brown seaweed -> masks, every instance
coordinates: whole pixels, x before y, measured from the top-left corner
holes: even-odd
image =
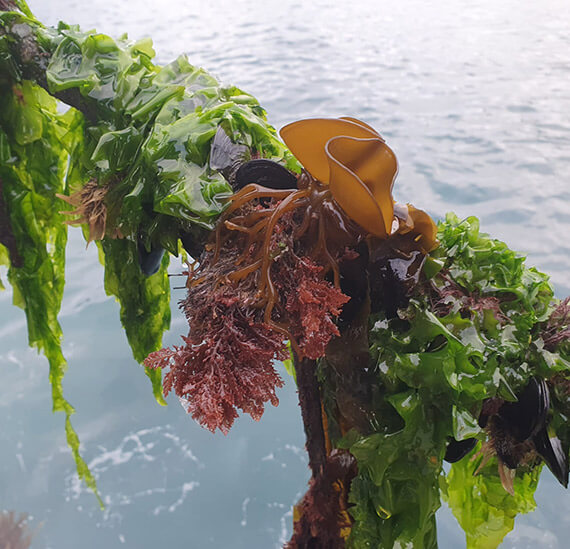
[[[108,210],[106,202],[107,194],[109,190],[109,185],[100,185],[94,178],[85,184],[81,189],[69,196],[60,194],[56,194],[57,197],[76,208],[71,211],[64,211],[59,212],[66,215],[75,216],[75,218],[66,220],[65,223],[71,225],[76,225],[87,224],[89,228],[89,233],[88,242],[99,240],[103,239],[107,232],[107,218]],[[109,236],[117,236],[116,232]]]
[[[311,119],[298,121],[283,127],[280,133],[286,144],[314,178],[330,188],[335,201],[350,218],[364,228],[368,234],[384,239],[396,232],[405,233],[412,232],[418,247],[426,253],[436,246],[436,226],[426,213],[410,205],[397,208],[392,197],[392,189],[398,170],[398,163],[395,155],[378,133],[365,123],[353,118],[335,119]],[[402,219],[397,214],[398,210],[405,213]]]

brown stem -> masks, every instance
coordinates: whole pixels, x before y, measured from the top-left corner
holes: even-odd
[[[309,458],[309,466],[315,479],[321,477],[324,473],[327,460],[324,430],[322,421],[321,402],[319,385],[316,376],[316,361],[305,358],[299,360],[295,353],[294,358],[299,398],[306,439],[306,447]]]
[[[53,52],[47,50],[39,43],[36,34],[38,29],[32,24],[16,21],[10,22],[0,28],[0,36],[5,35],[10,36],[9,46],[19,72],[16,77],[34,81],[40,86],[50,93],[46,73]],[[64,103],[80,111],[91,122],[95,121],[97,117],[95,105],[88,102],[81,94],[78,88],[72,88],[51,94]],[[16,11],[17,7],[8,0],[0,0],[0,11],[11,10]]]

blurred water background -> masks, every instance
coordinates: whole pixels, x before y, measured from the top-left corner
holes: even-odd
[[[166,63],[182,53],[226,83],[232,83],[257,96],[275,127],[303,117],[353,115],[366,121],[382,133],[399,158],[400,171],[395,190],[397,200],[410,201],[439,218],[451,209],[461,216],[478,215],[483,229],[528,256],[528,262],[551,274],[559,298],[570,294],[570,49],[570,3],[566,0],[523,2],[519,0],[352,1],[348,3],[224,0],[206,2],[133,0],[126,2],[62,0],[29,0],[32,10],[47,25],[62,20],[115,36],[127,32],[131,38],[153,37],[159,63]],[[308,476],[301,419],[293,383],[288,380],[277,409],[270,406],[260,423],[242,417],[227,437],[198,428],[173,398],[166,409],[155,404],[146,377],[132,358],[119,322],[117,304],[103,293],[103,274],[93,246],[86,250],[78,230],[72,230],[68,250],[66,291],[61,315],[69,370],[63,388],[78,412],[72,419],[83,443],[83,454],[95,473],[106,507],[101,513],[93,496],[78,482],[64,438],[64,417],[52,414],[46,360],[28,348],[24,313],[11,305],[11,290],[0,293],[0,508],[32,513],[34,525],[42,525],[32,547],[62,549],[113,547],[278,548],[291,535],[292,505],[304,493]],[[515,530],[506,539],[502,547],[563,548],[570,533],[569,495],[545,469],[537,494],[537,512],[517,518]],[[463,536],[448,509],[439,511],[440,549],[464,547]],[[175,304],[183,292],[173,291],[174,319],[164,343],[176,344],[187,327]]]

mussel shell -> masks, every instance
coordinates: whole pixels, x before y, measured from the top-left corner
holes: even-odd
[[[543,428],[532,438],[537,452],[544,460],[548,467],[560,483],[566,488],[568,487],[569,468],[568,457],[562,446],[561,440],[556,437],[549,437],[546,428]]]
[[[195,260],[199,260],[205,248],[205,244],[208,240],[210,233],[208,229],[196,225],[183,228],[179,231],[179,238],[186,252]]]
[[[540,431],[545,425],[548,412],[550,405],[550,399],[548,387],[544,379],[532,378],[527,385],[519,395],[517,402],[507,402],[500,409],[498,414],[502,418],[505,428],[518,442],[522,442],[532,437]]]
[[[464,457],[471,452],[477,443],[477,438],[469,438],[458,442],[455,438],[451,438],[446,449],[444,460],[450,463],[454,463],[458,461]]]
[[[138,246],[139,264],[140,268],[143,274],[147,276],[152,276],[159,270],[165,250],[160,246],[152,245],[150,251],[145,250],[147,249],[140,242]]]
[[[210,147],[210,159],[209,163],[211,168],[220,172],[233,187],[236,173],[240,166],[251,157],[249,149],[246,145],[237,144],[232,141],[223,128],[219,126]]]
[[[297,176],[291,172],[279,163],[265,159],[255,159],[241,165],[237,172],[235,177],[234,190],[236,191],[248,184],[253,183],[266,187],[274,189],[293,189],[297,188]]]

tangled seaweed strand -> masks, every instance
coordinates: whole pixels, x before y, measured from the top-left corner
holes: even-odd
[[[89,228],[88,242],[101,240],[107,235],[107,228],[108,208],[106,202],[106,198],[111,185],[112,184],[108,184],[100,186],[96,180],[92,179],[85,184],[81,189],[69,196],[58,194],[56,196],[75,208],[73,211],[62,211],[60,213],[76,217],[64,222],[69,225],[77,225],[86,224]],[[115,238],[121,236],[119,232],[115,227],[108,236]]]
[[[269,189],[255,184],[248,185],[235,194],[216,231],[216,245],[214,261],[218,259],[223,242],[232,233],[223,234],[223,229],[244,233],[247,237],[238,264],[243,264],[248,256],[252,256],[250,263],[229,275],[232,281],[237,281],[259,269],[260,275],[258,286],[258,294],[264,303],[265,309],[264,318],[267,323],[272,323],[272,312],[277,300],[277,293],[271,275],[272,261],[276,260],[272,249],[276,244],[283,249],[286,245],[291,253],[295,247],[294,256],[302,254],[312,258],[325,268],[325,273],[332,270],[335,287],[340,288],[340,276],[338,260],[346,246],[356,246],[363,236],[362,230],[346,216],[336,203],[329,188],[310,176],[306,171],[298,179],[298,189],[280,190]],[[270,208],[257,209],[247,215],[233,215],[247,204],[257,200],[261,204],[263,200],[268,198],[280,200]],[[293,213],[289,222],[296,226],[290,232],[291,242],[286,243],[280,235],[284,231],[283,222],[287,213]],[[251,246],[255,246],[255,253],[251,253]]]

